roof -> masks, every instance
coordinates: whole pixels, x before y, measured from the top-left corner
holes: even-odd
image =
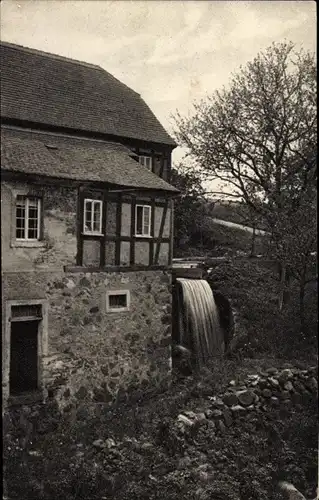
[[[1,41],[1,116],[6,118],[71,129],[117,136],[168,145],[175,147],[176,143],[168,134],[139,94],[132,90],[101,67]]]
[[[53,178],[68,179],[83,181],[108,183],[124,187],[159,190],[178,194],[178,190],[153,173],[133,159],[134,154],[123,145],[110,142],[81,138],[65,136],[54,134],[2,127],[1,134],[1,169],[7,171],[46,176]]]

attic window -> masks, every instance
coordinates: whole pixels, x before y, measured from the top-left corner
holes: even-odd
[[[144,156],[139,156],[139,163],[147,168],[148,170],[152,170],[152,157],[143,155]]]
[[[106,292],[106,312],[124,312],[129,310],[130,306],[130,297],[129,290],[111,290]]]

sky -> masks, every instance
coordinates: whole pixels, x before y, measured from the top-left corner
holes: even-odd
[[[274,41],[290,40],[310,51],[316,51],[316,2],[306,0],[286,1],[235,1],[129,0],[1,0],[1,40],[7,41],[99,65],[139,93],[147,103],[168,132],[172,132],[172,116],[177,110],[184,115],[189,113],[193,103],[227,84],[231,75]],[[185,152],[181,147],[173,152],[173,164],[178,162]]]

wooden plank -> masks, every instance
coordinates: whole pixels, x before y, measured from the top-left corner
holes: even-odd
[[[169,200],[166,200],[166,204],[163,211],[160,228],[159,233],[158,241],[157,242],[156,250],[154,258],[154,265],[157,265],[158,263],[159,256],[161,243],[163,238],[163,234],[166,217],[168,209]]]
[[[155,203],[155,199],[152,199],[151,204],[151,238],[149,242],[149,264],[150,266],[153,264],[154,256],[154,241],[155,221],[155,211],[156,207]]]
[[[130,241],[130,265],[134,265],[135,261],[135,228],[136,208],[135,210],[136,205],[136,201],[135,197],[132,197],[131,206],[131,220]]]
[[[104,236],[101,238],[100,245],[100,265],[101,267],[105,266],[105,255],[106,235],[106,230],[107,210],[107,194],[104,190],[103,194],[102,203],[102,232]]]
[[[135,265],[131,266],[106,266],[102,268],[98,267],[78,266],[64,266],[64,272],[71,273],[85,273],[106,272],[126,272],[149,271],[165,271],[172,272],[172,268],[168,266],[162,265],[154,265],[150,266],[146,265]]]
[[[78,188],[77,201],[77,231],[76,229],[77,235],[77,251],[76,262],[78,266],[82,266],[83,262],[83,240],[82,236],[83,224],[83,207],[84,199],[81,187]]]
[[[174,235],[174,201],[172,200],[170,200],[170,231],[169,246],[168,265],[172,266],[173,255]]]
[[[120,265],[120,261],[121,241],[121,228],[122,208],[122,198],[120,193],[118,196],[116,211],[116,232],[115,253],[115,265],[118,266]]]
[[[162,154],[160,164],[160,170],[159,177],[163,178],[161,177],[163,177],[164,167],[164,157]]]

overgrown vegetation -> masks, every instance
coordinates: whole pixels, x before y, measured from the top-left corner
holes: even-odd
[[[184,117],[177,113],[175,119],[176,127],[175,134],[179,143],[188,149],[188,154],[196,168],[196,175],[208,180],[221,182],[219,195],[238,200],[246,206],[246,214],[252,228],[262,224],[270,236],[270,253],[278,263],[280,286],[278,293],[279,310],[284,307],[284,292],[291,275],[299,289],[299,327],[305,333],[306,283],[314,277],[309,275],[312,253],[316,251],[317,241],[316,216],[317,146],[317,108],[316,101],[317,81],[314,55],[302,50],[297,51],[291,42],[273,44],[232,77],[228,88],[223,88],[199,103],[195,103],[193,116]]]
[[[46,500],[68,498],[72,500],[91,499],[121,500],[138,499],[163,500],[192,499],[209,500],[274,500],[279,499],[277,484],[280,479],[291,481],[312,499],[316,483],[316,445],[317,427],[315,402],[304,405],[283,414],[275,409],[260,414],[257,420],[242,418],[239,424],[230,427],[221,435],[211,432],[208,426],[197,428],[195,433],[181,435],[176,432],[175,422],[178,414],[185,410],[203,411],[212,396],[220,392],[232,378],[243,380],[247,374],[279,363],[275,360],[254,361],[215,363],[211,370],[207,370],[196,379],[190,377],[185,381],[177,380],[169,391],[150,399],[112,409],[104,409],[102,405],[95,409],[95,417],[88,418],[79,411],[77,420],[71,421],[66,418],[52,423],[41,413],[41,432],[29,433],[26,419],[20,419],[20,435],[13,432],[4,440],[4,453],[9,499]],[[28,442],[24,438],[28,430],[29,434]]]

